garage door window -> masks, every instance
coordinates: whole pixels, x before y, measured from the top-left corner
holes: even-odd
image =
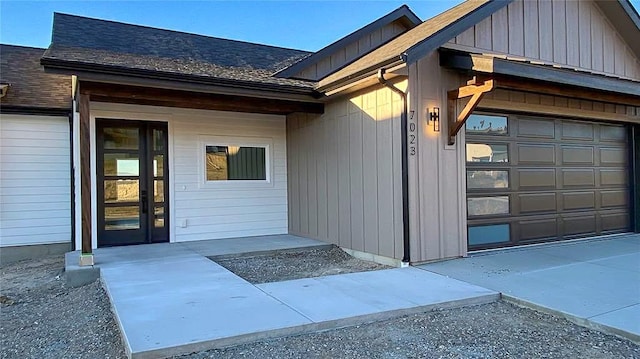
[[[501,116],[478,114],[471,114],[466,122],[465,130],[466,134],[481,135],[503,136],[508,135],[508,121],[506,116]]]
[[[509,172],[506,170],[467,170],[467,189],[494,189],[509,188]]]
[[[509,163],[508,149],[508,145],[504,144],[480,143],[466,143],[466,161],[472,163]]]
[[[470,246],[478,246],[502,243],[506,243],[510,241],[510,224],[497,224],[495,225],[488,225],[469,227],[468,230],[468,241]]]
[[[490,197],[483,197],[467,198],[467,206],[468,216],[480,216],[491,215],[510,214],[509,196],[492,196]]]

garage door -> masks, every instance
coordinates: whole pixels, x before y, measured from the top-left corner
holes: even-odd
[[[482,249],[624,232],[630,230],[630,207],[628,129],[622,125],[566,120],[541,117],[475,113],[466,122],[466,171],[469,250]]]

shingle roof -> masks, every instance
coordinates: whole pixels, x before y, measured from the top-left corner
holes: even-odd
[[[393,40],[383,45],[340,70],[328,76],[319,82],[320,87],[331,84],[342,79],[351,77],[356,75],[360,72],[396,61],[400,61],[402,55],[411,49],[421,44],[448,27],[457,23],[462,19],[472,14],[488,3],[499,3],[500,6],[506,5],[508,1],[482,0],[468,0],[459,5],[423,22],[423,23],[399,36]],[[451,39],[447,38],[445,42]]]
[[[238,82],[262,84],[312,90],[315,83],[306,81],[294,80],[272,77],[274,73],[309,55],[309,52],[167,30],[58,13],[54,13],[52,43],[43,56],[44,66],[55,66],[61,62],[65,63],[69,66],[81,66],[85,68],[126,70],[148,73],[166,74],[172,76],[183,75],[187,78],[197,78],[207,81]]]
[[[0,49],[0,81],[4,84],[10,84],[7,94],[0,99],[0,106],[4,108],[9,106],[30,108],[71,110],[71,91],[72,83],[71,76],[45,73],[40,63],[40,58],[46,49],[7,45],[1,44]]]

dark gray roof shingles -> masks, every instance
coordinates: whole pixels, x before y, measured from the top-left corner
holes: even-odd
[[[311,54],[304,51],[205,36],[64,14],[55,13],[53,30],[52,43],[43,56],[44,60],[59,60],[72,64],[92,65],[123,70],[139,70],[201,78],[205,80],[239,81],[305,89],[314,89],[314,82],[277,78],[271,75]]]
[[[71,91],[72,83],[71,76],[45,73],[40,63],[40,58],[46,49],[1,44],[0,49],[0,81],[4,84],[10,84],[8,91],[5,96],[0,99],[0,106],[4,108],[9,107],[14,107],[67,110],[71,110]]]

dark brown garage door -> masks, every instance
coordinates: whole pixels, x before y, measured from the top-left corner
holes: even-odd
[[[630,210],[628,129],[622,125],[566,120],[540,117],[475,113],[466,122],[466,161],[468,236],[469,250],[499,247],[623,232],[630,230]]]

